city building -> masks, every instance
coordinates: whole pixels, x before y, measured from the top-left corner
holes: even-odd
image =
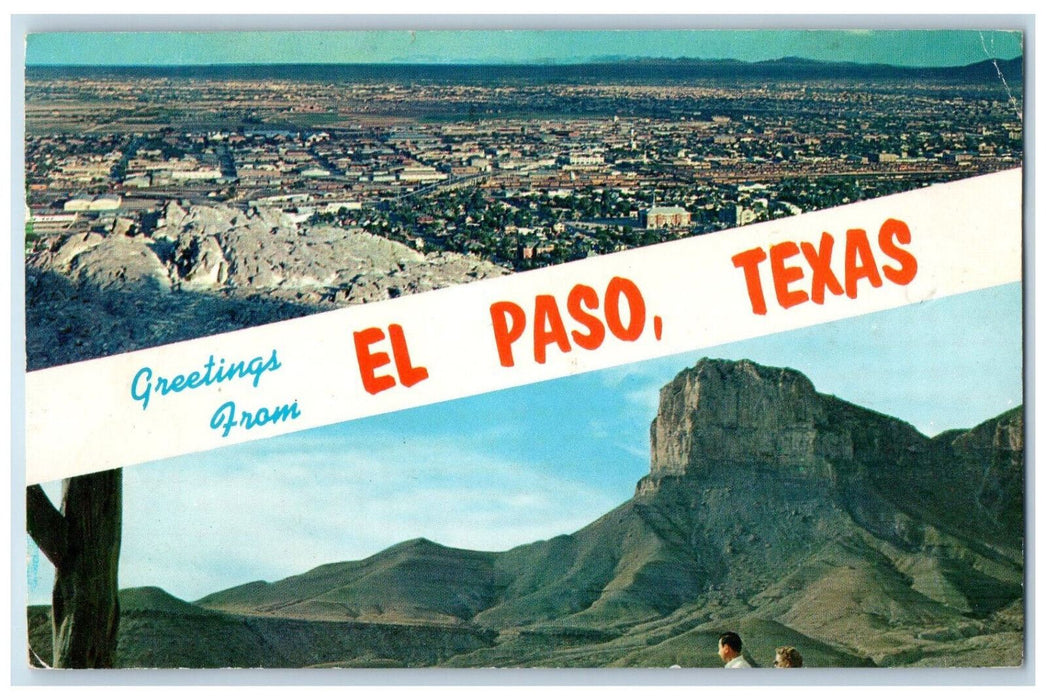
[[[649,229],[687,227],[691,222],[691,215],[687,210],[676,206],[655,206],[640,212],[640,226]]]

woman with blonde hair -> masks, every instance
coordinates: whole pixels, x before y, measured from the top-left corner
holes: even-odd
[[[797,668],[803,666],[803,660],[801,655],[795,647],[788,646],[784,646],[776,649],[774,665],[775,668]]]

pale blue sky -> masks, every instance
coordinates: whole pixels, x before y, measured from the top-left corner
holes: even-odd
[[[793,367],[808,375],[818,390],[905,420],[930,436],[949,428],[969,428],[1022,402],[1022,287],[1013,284],[780,334],[367,419],[126,469],[121,587],[156,585],[187,601],[252,580],[276,580],[325,563],[363,558],[403,540],[422,536],[449,546],[495,551],[577,530],[632,496],[635,482],[649,470],[649,424],[655,415],[659,387],[702,357],[749,358],[762,364]],[[49,601],[52,571],[30,544],[29,592],[32,602]],[[61,485],[46,485],[54,499]]]
[[[208,32],[60,32],[30,34],[27,38],[26,65],[188,65],[238,63],[578,63],[610,57],[725,58],[754,61],[793,56],[822,60],[914,66],[964,65],[991,58],[1012,58],[1023,54],[1021,32],[958,30],[721,30],[569,30],[476,30],[466,31],[439,30]]]

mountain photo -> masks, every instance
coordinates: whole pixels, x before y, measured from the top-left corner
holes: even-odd
[[[362,560],[331,563],[274,582],[247,582],[188,602],[153,587],[121,590],[118,667],[623,667],[717,667],[716,640],[725,629],[739,631],[755,664],[770,666],[776,645],[799,647],[809,667],[1012,666],[1022,662],[1024,621],[1023,412],[1019,406],[972,428],[928,437],[900,420],[819,392],[800,372],[741,361],[702,359],[660,388],[657,414],[650,426],[650,465],[631,498],[577,531],[497,552],[459,549],[421,538],[402,542]],[[30,608],[32,645],[48,646],[47,610]]]

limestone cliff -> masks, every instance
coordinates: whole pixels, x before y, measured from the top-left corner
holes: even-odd
[[[952,431],[930,439],[905,422],[817,392],[807,377],[791,369],[764,367],[750,361],[704,359],[680,373],[661,389],[658,413],[651,425],[651,471],[638,485],[637,494],[655,493],[666,480],[710,478],[724,470],[742,472],[751,480],[767,478],[805,480],[812,486],[834,490],[836,500],[863,524],[884,535],[906,528],[897,523],[908,518],[928,519],[953,532],[968,534],[989,527],[988,540],[1012,548],[1021,547],[1023,495],[1023,412],[1017,408],[968,431]]]
[[[815,476],[829,476],[832,461],[853,459],[853,447],[850,440],[830,425],[825,403],[807,378],[792,370],[761,367],[750,361],[730,362],[703,360],[696,366],[682,372],[661,390],[659,411],[651,426],[651,476],[695,474],[715,463],[753,464]]]

